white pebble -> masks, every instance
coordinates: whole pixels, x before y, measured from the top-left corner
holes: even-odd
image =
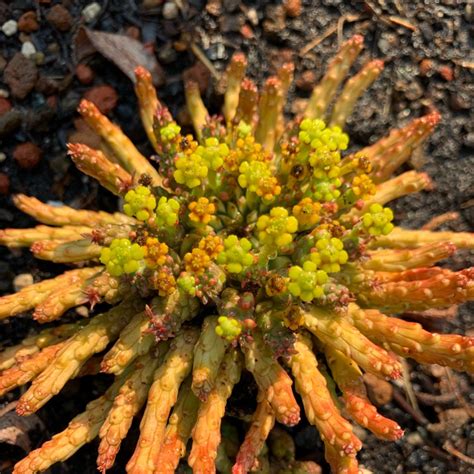
[[[36,49],[32,42],[29,41],[25,41],[22,46],[21,51],[21,52],[25,57],[29,58],[33,57],[36,53]]]
[[[12,36],[17,33],[18,29],[18,25],[16,21],[12,19],[7,21],[2,25],[1,30],[4,34],[8,37]]]
[[[179,11],[177,5],[173,2],[166,2],[163,6],[162,14],[165,19],[170,20],[177,18]]]
[[[3,98],[8,98],[9,96],[9,91],[5,89],[0,89],[0,97]]]
[[[101,10],[101,6],[98,2],[93,2],[85,7],[82,11],[81,14],[86,22],[89,23],[93,21],[99,14]]]
[[[13,286],[15,290],[15,292],[17,292],[24,288],[33,284],[34,280],[32,274],[28,273],[23,273],[25,274],[20,274],[16,276],[13,280]]]
[[[0,163],[6,160],[6,154],[2,152],[0,152]]]

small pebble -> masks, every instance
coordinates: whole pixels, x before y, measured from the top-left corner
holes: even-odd
[[[380,406],[384,405],[388,403],[392,400],[393,392],[393,388],[390,383],[367,372],[364,376],[364,381],[366,385],[368,394],[370,399],[376,406]]]
[[[0,152],[0,163],[1,163],[6,160],[6,154],[2,152]]]
[[[140,29],[138,27],[131,25],[125,29],[125,35],[133,39],[140,41],[141,33]]]
[[[0,89],[0,98],[7,98],[9,97],[9,93],[8,90],[4,89]]]
[[[54,5],[48,13],[46,17],[49,23],[53,26],[58,30],[62,32],[68,31],[72,26],[73,22],[73,18],[69,12],[64,6],[60,5]]]
[[[162,11],[163,17],[167,20],[172,20],[176,19],[179,13],[179,11],[177,5],[173,2],[167,2],[163,5],[163,9]]]
[[[100,85],[90,89],[84,94],[84,98],[94,103],[104,115],[113,110],[117,106],[118,97],[117,93],[114,88],[108,85]]]
[[[24,56],[28,58],[32,58],[36,53],[36,49],[34,45],[29,41],[27,41],[23,43],[21,50],[21,52]]]
[[[33,275],[29,273],[24,273],[16,276],[13,280],[13,285],[15,292],[17,292],[24,288],[33,284],[34,282]]]
[[[22,124],[23,115],[21,111],[13,109],[0,117],[0,138],[8,136],[15,132]]]
[[[40,52],[36,52],[36,53],[32,58],[37,66],[39,66],[43,64],[44,62],[45,56],[43,52],[39,51]]]
[[[98,2],[93,2],[85,7],[82,11],[81,14],[84,19],[87,23],[89,23],[96,19],[97,15],[98,16],[101,11],[101,6]]]
[[[222,7],[222,3],[221,0],[209,0],[206,5],[206,11],[210,14],[217,17],[221,14]]]
[[[474,132],[469,132],[471,133],[466,134],[463,141],[464,145],[470,148],[474,148]]]
[[[244,38],[249,39],[253,38],[254,37],[254,33],[250,26],[247,24],[245,24],[241,27],[240,32],[240,33]]]
[[[37,19],[36,13],[33,11],[28,11],[19,18],[18,23],[18,27],[19,31],[26,33],[31,33],[36,31],[39,29],[39,25]]]
[[[1,28],[1,31],[8,37],[12,36],[16,34],[18,30],[18,23],[14,20],[11,19],[4,23]]]
[[[443,79],[449,82],[453,80],[454,78],[454,72],[452,68],[448,65],[444,65],[444,66],[439,67],[439,73]]]
[[[316,73],[312,70],[307,70],[303,72],[302,72],[300,76],[295,80],[295,83],[296,87],[302,90],[307,91],[311,91],[314,87],[316,83],[317,77]]]
[[[285,29],[286,25],[285,20],[285,11],[282,5],[269,5],[266,9],[266,17],[263,23],[263,29],[266,34],[270,36],[274,36]]]
[[[76,68],[76,75],[79,81],[83,84],[87,85],[92,83],[94,79],[94,71],[88,65],[84,64],[78,64]]]
[[[419,433],[418,432],[414,432],[412,433],[411,433],[406,436],[406,440],[410,445],[415,446],[421,446],[425,443],[423,439]]]
[[[12,106],[9,100],[5,99],[7,98],[0,97],[0,116],[4,115],[6,113],[11,110]]]
[[[419,71],[421,76],[427,77],[431,76],[433,71],[434,65],[432,60],[428,59],[424,59],[420,62],[419,67]]]
[[[29,94],[36,84],[38,73],[35,62],[27,58],[18,51],[10,60],[3,73],[3,82],[7,84],[13,97],[19,99],[24,99]]]
[[[287,16],[293,18],[299,17],[301,15],[302,9],[301,0],[284,0],[283,5]]]
[[[3,195],[8,195],[9,191],[10,181],[8,177],[5,173],[0,173],[0,194]]]
[[[253,26],[257,26],[259,22],[258,13],[256,9],[252,7],[247,10],[247,17]]]
[[[177,59],[177,53],[176,51],[170,43],[167,43],[160,47],[157,53],[159,59],[161,63],[165,64],[169,64],[171,63]]]
[[[30,142],[26,142],[16,146],[13,152],[13,157],[20,167],[24,169],[29,169],[34,168],[38,164],[41,159],[42,153],[41,149],[36,145]]]

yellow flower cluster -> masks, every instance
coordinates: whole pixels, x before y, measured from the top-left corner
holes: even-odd
[[[207,269],[211,263],[211,259],[207,253],[203,250],[199,248],[195,248],[190,252],[186,253],[184,257],[184,262],[186,271],[192,273],[196,275],[202,275]]]
[[[298,226],[300,230],[305,230],[310,229],[316,225],[320,220],[321,204],[315,201],[308,197],[309,198],[303,198],[299,203],[294,206],[292,211],[294,216],[298,221]]]
[[[215,211],[216,213],[216,208],[214,204],[210,202],[208,198],[201,197],[196,201],[192,201],[188,206],[189,212],[190,210],[189,216],[190,220],[198,224],[208,224],[214,217]]]
[[[245,161],[240,165],[239,170],[240,174],[238,178],[238,182],[241,187],[248,189],[248,191],[256,193],[260,197],[266,202],[272,202],[281,192],[281,188],[276,177],[272,176],[271,170],[267,162],[251,162]]]
[[[224,245],[222,239],[218,236],[212,235],[208,235],[200,240],[199,245],[198,243],[198,248],[204,251],[212,260],[216,259],[220,252],[224,250]]]
[[[235,142],[235,144],[231,149],[229,153],[224,159],[224,166],[226,171],[231,172],[237,172],[241,164],[245,161],[250,163],[261,162],[269,162],[271,159],[271,155],[263,149],[262,145],[256,142],[253,135],[246,135],[248,136],[238,138]]]
[[[169,269],[165,267],[160,269],[152,275],[152,282],[153,288],[157,290],[160,296],[167,296],[172,294],[175,290],[177,286],[176,281],[174,276]]]
[[[148,267],[153,269],[165,264],[169,249],[167,244],[161,242],[155,237],[148,237],[146,240],[145,245],[143,246],[145,262]]]
[[[282,207],[273,207],[268,215],[259,216],[256,226],[258,233],[258,237],[262,244],[270,247],[281,248],[289,245],[293,240],[293,234],[297,232],[298,228],[298,220],[293,216],[289,216],[287,210]]]

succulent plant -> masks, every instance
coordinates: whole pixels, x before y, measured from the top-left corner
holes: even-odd
[[[37,473],[66,458],[95,437],[100,437],[98,467],[103,473],[111,467],[134,418],[144,406],[138,443],[126,469],[130,473],[172,473],[184,457],[194,473],[228,472],[245,474],[258,465],[266,472],[260,456],[275,421],[291,427],[300,421],[300,409],[293,389],[300,395],[307,420],[318,428],[333,473],[358,473],[356,455],[362,444],[341,412],[382,439],[395,441],[404,433],[397,423],[379,414],[368,398],[362,376],[366,372],[380,378],[397,379],[401,373],[400,356],[470,372],[474,370],[474,339],[460,335],[433,334],[399,315],[461,303],[474,297],[474,269],[453,271],[435,264],[461,248],[474,248],[473,234],[402,229],[393,225],[393,212],[384,205],[395,198],[429,188],[430,178],[424,173],[410,171],[391,177],[428,136],[441,117],[435,110],[357,152],[348,153],[349,137],[342,129],[357,99],[382,71],[382,61],[370,61],[338,91],[363,46],[363,39],[358,35],[345,42],[312,94],[303,116],[286,122],[283,111],[294,68],[288,63],[266,81],[260,94],[245,73],[246,59],[235,53],[226,71],[223,117],[209,116],[195,83],[185,84],[188,109],[196,135],[186,134],[158,99],[147,70],[136,69],[136,88],[143,125],[157,155],[152,162],[142,155],[127,137],[88,100],[81,103],[78,112],[102,140],[101,150],[70,143],[69,155],[80,170],[123,199],[122,212],[108,213],[46,204],[25,195],[14,196],[16,206],[42,223],[35,228],[0,230],[0,243],[12,247],[28,246],[37,258],[71,265],[72,270],[0,298],[0,319],[32,310],[35,321],[54,324],[0,353],[0,394],[31,382],[17,403],[17,413],[27,416],[42,407],[74,377],[101,372],[116,376],[110,388],[70,422],[66,429],[16,463],[14,474]],[[257,408],[248,423],[248,431],[237,453],[223,454],[220,434],[228,400],[244,369],[252,374],[258,389]],[[111,309],[78,322],[61,323],[60,318],[67,310],[85,303],[107,303]],[[287,472],[311,472],[311,463],[301,463]]]

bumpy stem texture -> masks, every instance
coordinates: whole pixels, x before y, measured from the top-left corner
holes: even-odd
[[[264,445],[267,438],[275,423],[275,417],[274,412],[268,400],[268,395],[260,391],[258,397],[257,409],[252,416],[252,419],[244,440],[239,449],[235,463],[232,469],[232,474],[246,474],[253,466]]]
[[[194,349],[194,358],[192,378],[192,389],[196,395],[201,401],[205,401],[209,393],[212,389],[223,358],[226,350],[229,344],[225,339],[217,335],[215,330],[218,324],[217,320],[217,316],[210,316],[205,319],[199,339]]]
[[[180,385],[192,369],[192,351],[198,336],[198,329],[185,329],[173,341],[169,352],[166,356],[163,364],[155,371],[153,383],[149,391],[146,408],[140,426],[140,436],[134,453],[126,467],[127,472],[133,474],[153,474],[164,436],[167,422],[171,409],[176,402]]]
[[[191,435],[192,430],[196,420],[199,406],[199,401],[191,389],[191,379],[188,377],[187,381],[181,386],[178,396],[177,402],[169,418],[162,445],[156,463],[155,474],[173,474],[178,466],[179,460],[185,456],[186,452],[186,444]]]
[[[443,242],[450,241],[459,249],[474,249],[474,233],[462,232],[439,231],[419,230],[411,230],[395,227],[389,235],[385,236],[380,236],[374,243],[373,247],[407,248],[416,248],[428,243]]]
[[[155,370],[163,360],[167,348],[165,344],[159,346],[156,352],[147,354],[137,359],[131,371],[127,371],[129,375],[124,382],[118,394],[115,398],[108,414],[100,429],[99,436],[101,440],[98,450],[97,466],[99,471],[104,472],[113,466],[117,454],[120,448],[122,440],[126,437],[132,423],[134,416],[140,411],[146,400],[149,388],[152,382]]]
[[[83,226],[74,226],[52,227],[44,225],[39,225],[33,228],[23,229],[4,229],[0,230],[0,244],[11,248],[24,247],[28,247],[37,241],[54,240],[63,241],[79,240],[83,234],[91,233],[93,229],[91,227]]]
[[[358,423],[368,429],[378,437],[385,440],[389,440],[393,441],[398,439],[403,435],[403,431],[396,422],[380,415],[370,401],[367,396],[365,385],[362,377],[362,373],[356,363],[347,357],[339,351],[326,347],[324,351],[331,370],[332,375],[335,381],[342,392],[342,397],[348,414]]]
[[[256,330],[252,334],[252,339],[241,344],[245,357],[245,363],[246,367],[253,375],[261,391],[266,393],[269,401],[275,412],[276,419],[281,423],[290,426],[297,424],[300,419],[300,410],[293,393],[291,379],[286,372],[274,358],[270,350],[266,348],[264,341],[260,332]]]
[[[119,165],[110,161],[101,150],[93,149],[84,144],[76,143],[72,143],[68,145],[68,153],[78,169],[85,174],[94,178],[105,188],[114,194],[119,196],[125,190],[132,185],[132,175]]]
[[[162,179],[155,168],[151,164],[137,149],[128,137],[122,131],[118,126],[109,121],[107,117],[101,113],[93,103],[83,99],[80,104],[78,110],[86,122],[104,141],[110,148],[119,162],[130,174],[138,177],[143,174],[149,175],[154,185],[159,186],[162,184]]]
[[[28,286],[13,294],[5,296],[0,298],[0,319],[6,318],[31,309],[39,305],[45,301],[51,293],[58,289],[66,288],[79,282],[82,283],[102,269],[99,267],[94,267],[92,268],[86,268],[68,271],[61,275],[52,279],[44,280],[38,283]]]
[[[328,389],[326,379],[318,369],[318,363],[312,349],[311,341],[308,336],[300,334],[295,344],[296,354],[291,357],[290,362],[291,369],[295,379],[296,389],[302,398],[306,415],[310,423],[317,427],[325,444],[336,457],[338,462],[327,458],[336,473],[340,458],[349,457],[355,458],[356,453],[361,447],[361,441],[353,434],[351,424],[342,417],[334,402]]]
[[[139,109],[142,123],[148,138],[157,152],[160,152],[153,129],[154,118],[160,103],[157,97],[156,91],[152,81],[152,77],[149,71],[140,66],[135,69],[135,75],[136,79],[135,90],[139,103]]]
[[[66,342],[50,364],[33,382],[30,388],[20,399],[17,405],[17,412],[21,415],[31,414],[37,410],[62,389],[68,380],[76,375],[87,360],[94,354],[102,351],[110,341],[115,338],[137,309],[137,301],[131,300],[123,303],[102,314],[94,317],[86,327],[77,333]]]
[[[75,417],[64,431],[55,435],[51,440],[45,443],[39,448],[29,453],[29,455],[16,464],[13,473],[16,474],[33,474],[47,469],[53,464],[67,459],[85,444],[91,441],[96,437],[117,394],[124,381],[124,376],[117,378],[104,395],[89,403],[83,413]]]
[[[389,317],[376,310],[362,310],[355,305],[351,305],[350,310],[351,316],[357,328],[371,339],[403,357],[410,357],[421,363],[444,365],[459,370],[474,372],[474,337],[451,334],[441,334],[431,333],[423,329],[419,323],[409,322],[393,317]]]
[[[304,314],[304,326],[326,345],[340,351],[352,359],[365,370],[377,376],[382,377],[398,378],[401,373],[401,366],[397,359],[372,342],[354,327],[347,319],[325,311],[319,308],[313,307],[311,311]]]
[[[305,116],[312,119],[317,118],[323,119],[327,109],[336,94],[338,87],[345,78],[351,66],[356,59],[363,47],[363,37],[359,35],[355,35],[343,44],[340,50],[329,65],[327,71],[319,84],[314,88],[305,112]]]
[[[96,226],[111,224],[134,224],[136,220],[121,213],[110,214],[103,211],[78,210],[67,206],[55,206],[46,204],[33,197],[29,197],[22,194],[18,194],[13,197],[13,202],[17,208],[44,224],[59,226],[65,226],[69,225],[78,226]]]
[[[354,76],[348,80],[343,89],[334,106],[330,122],[330,126],[338,126],[343,128],[347,119],[351,114],[356,103],[359,98],[371,84],[375,81],[382,71],[384,66],[383,61],[379,60],[374,60],[369,62]]]
[[[0,353],[0,371],[5,370],[20,362],[25,358],[37,353],[44,348],[57,343],[69,337],[79,330],[85,323],[83,322],[76,322],[78,323],[65,324],[55,327],[46,329],[36,334],[26,338],[19,344],[7,348]]]
[[[206,401],[199,407],[196,423],[193,429],[192,436],[192,448],[188,460],[188,464],[193,468],[193,472],[204,474],[214,474],[216,470],[215,462],[217,454],[217,449],[221,438],[220,429],[221,421],[225,412],[225,406],[234,386],[240,378],[242,363],[242,357],[240,351],[231,347],[222,361],[216,381],[215,386],[208,396]]]
[[[52,362],[59,351],[63,348],[66,343],[61,341],[60,343],[46,347],[41,351],[26,357],[14,366],[0,373],[0,396],[4,396],[3,395],[16,387],[23,385],[29,382],[45,369]]]

